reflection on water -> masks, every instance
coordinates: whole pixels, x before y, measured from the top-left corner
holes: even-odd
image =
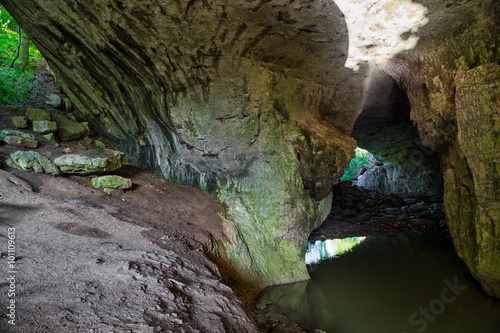
[[[256,302],[257,308],[266,309],[257,314],[260,321],[270,318],[284,323],[297,324],[310,330],[321,329],[329,333],[466,333],[474,332],[489,333],[500,333],[500,301],[485,295],[478,284],[472,277],[454,251],[451,240],[448,235],[428,234],[401,234],[396,237],[368,237],[350,251],[335,259],[322,261],[315,265],[309,282],[266,289]]]
[[[334,258],[349,251],[353,248],[361,243],[367,237],[351,237],[353,238],[337,239],[331,239],[323,241],[317,241],[313,243],[308,242],[306,254],[305,261],[307,265],[314,264],[318,263],[323,260]]]

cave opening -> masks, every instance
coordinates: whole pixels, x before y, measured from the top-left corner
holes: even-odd
[[[420,142],[418,132],[411,120],[410,104],[405,93],[390,76],[379,71],[369,84],[366,103],[355,124],[352,135],[358,142],[355,157],[339,183],[335,186],[331,213],[320,227],[311,233],[304,258],[312,280],[307,283],[267,288],[257,299],[256,308],[265,307],[265,312],[257,311],[258,320],[262,316],[299,325],[312,331],[319,328],[327,332],[440,332],[449,331],[465,333],[477,330],[483,332],[496,332],[500,324],[500,302],[486,296],[463,262],[457,255],[445,221],[443,202],[443,184],[438,156]],[[463,312],[470,318],[483,318],[479,322],[464,319]]]
[[[389,75],[379,71],[374,76],[369,85],[367,97],[363,110],[354,124],[352,135],[358,142],[358,146],[368,151],[366,158],[366,166],[353,175],[352,183],[359,187],[388,195],[396,195],[412,203],[417,201],[434,202],[442,202],[443,186],[438,155],[421,143],[417,129],[413,124],[410,118],[411,108],[406,94]]]

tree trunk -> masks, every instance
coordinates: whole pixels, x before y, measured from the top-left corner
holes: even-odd
[[[10,68],[13,68],[15,62],[18,58],[20,54],[21,38],[22,40],[21,33],[21,29],[19,26],[18,28],[19,42],[17,48],[17,52],[15,57],[12,62],[10,66]]]
[[[30,39],[29,38],[25,33],[22,38],[22,46],[21,63],[21,67],[24,69],[26,69],[30,67],[29,50]]]

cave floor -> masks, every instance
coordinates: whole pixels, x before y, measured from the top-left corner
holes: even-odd
[[[173,184],[142,170],[127,166],[115,173],[131,178],[135,186],[120,197],[112,197],[90,186],[90,178],[78,176],[56,177],[43,174],[33,174],[9,168],[4,164],[0,170],[0,237],[2,246],[0,255],[1,301],[0,332],[257,332],[256,327],[244,305],[222,281],[215,265],[206,258],[202,244],[208,244],[211,237],[221,232],[222,222],[219,214],[222,210],[216,199],[201,190]],[[15,237],[15,260],[13,264],[15,280],[13,285],[7,284],[8,264],[7,237],[13,229]],[[15,300],[15,327],[7,322],[7,302]],[[13,148],[1,145],[0,156],[3,161]],[[4,297],[14,285],[15,293],[11,298]]]
[[[319,240],[366,236],[395,236],[399,233],[415,231],[424,232],[437,232],[449,233],[446,224],[443,204],[439,202],[427,202],[423,200],[411,199],[404,200],[394,195],[386,195],[356,187],[349,182],[342,182],[334,187],[335,196],[331,212],[321,226],[311,233],[309,241],[313,242]]]

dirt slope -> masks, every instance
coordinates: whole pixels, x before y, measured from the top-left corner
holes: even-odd
[[[214,198],[203,192],[192,188],[175,185],[138,169],[125,168],[121,173],[132,177],[135,187],[120,198],[111,197],[89,186],[89,179],[82,177],[68,178],[26,173],[16,170],[0,170],[0,257],[0,332],[68,333],[73,332],[253,332],[257,331],[243,304],[221,280],[216,267],[204,255],[200,242],[209,241],[209,233],[216,233],[220,225],[219,212],[221,208]],[[7,240],[15,234],[15,262],[9,267]],[[15,326],[8,324],[7,307],[11,300],[15,301]],[[15,275],[15,296],[8,296],[12,280],[6,279]]]

